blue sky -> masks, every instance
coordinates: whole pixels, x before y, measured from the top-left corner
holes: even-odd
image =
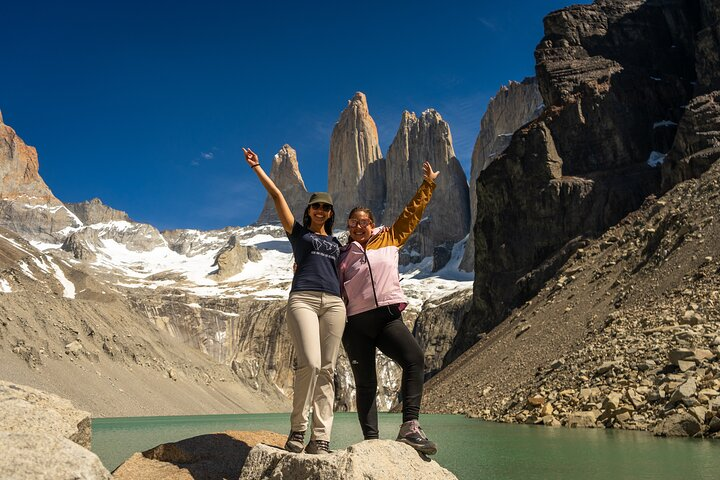
[[[41,174],[56,196],[67,203],[98,197],[110,206],[127,212],[134,220],[151,223],[161,229],[176,228],[208,229],[253,223],[259,214],[266,194],[242,159],[242,146],[253,147],[268,170],[273,155],[287,142],[297,150],[301,173],[309,190],[326,190],[329,137],[339,114],[356,91],[364,91],[379,131],[381,148],[385,154],[397,130],[403,110],[418,112],[434,107],[450,125],[456,153],[466,171],[487,103],[502,85],[534,74],[534,49],[543,34],[542,19],[548,12],[579,2],[548,0],[428,2],[424,1],[308,2],[154,1],[27,1],[4,4],[0,44],[4,45],[0,89],[0,106],[5,120],[27,143],[38,148]]]

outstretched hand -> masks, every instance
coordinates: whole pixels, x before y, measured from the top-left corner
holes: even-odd
[[[248,164],[251,168],[256,166],[259,165],[259,159],[256,153],[254,152],[249,148],[243,148],[245,159]]]
[[[433,170],[429,162],[425,161],[423,164],[423,178],[430,181],[434,181],[440,173],[437,171],[433,171]]]

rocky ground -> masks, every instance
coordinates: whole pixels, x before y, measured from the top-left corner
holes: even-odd
[[[3,407],[3,414],[0,418],[0,449],[3,453],[0,457],[0,479],[42,479],[46,478],[111,479],[112,477],[95,454],[91,452],[91,419],[89,413],[77,409],[66,399],[25,386],[0,380],[0,403]]]
[[[720,438],[720,225],[716,217],[720,207],[720,164],[716,163],[700,179],[683,182],[659,199],[652,198],[597,240],[576,242],[581,247],[537,296],[510,314],[504,322],[428,383],[423,406],[427,412],[460,413],[495,421],[558,425],[651,430],[660,435],[704,436]]]

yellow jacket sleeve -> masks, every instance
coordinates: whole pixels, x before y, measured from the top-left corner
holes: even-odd
[[[380,233],[376,239],[371,240],[366,248],[377,249],[392,245],[400,247],[404,244],[420,222],[423,213],[431,198],[436,185],[432,180],[425,179],[403,211],[388,231]]]

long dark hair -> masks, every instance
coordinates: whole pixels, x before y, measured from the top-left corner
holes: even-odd
[[[324,227],[327,235],[332,235],[332,231],[335,217],[334,207],[331,205],[330,211],[332,215],[328,219],[324,224]],[[304,227],[309,229],[311,223],[310,214],[309,216],[310,205],[308,205],[305,210],[303,214],[303,223]]]

